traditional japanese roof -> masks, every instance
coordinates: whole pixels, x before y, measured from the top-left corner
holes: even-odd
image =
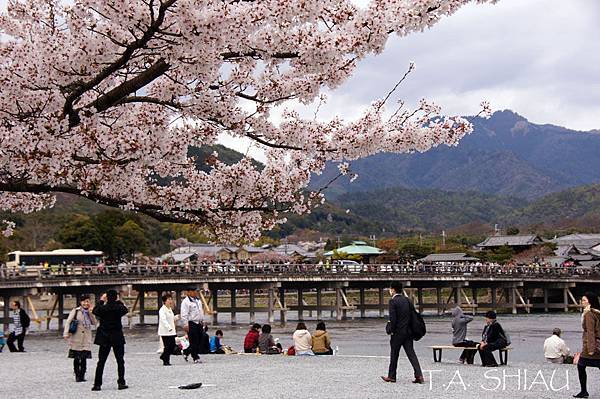
[[[588,249],[600,245],[600,234],[572,234],[560,237],[550,240],[559,246],[573,245],[580,249]]]
[[[478,258],[468,256],[466,253],[441,253],[437,254],[430,254],[423,258],[419,259],[419,261],[425,263],[448,262],[465,262],[478,261]]]
[[[488,247],[513,246],[530,246],[542,243],[542,240],[536,235],[532,234],[530,235],[501,235],[488,237],[488,238],[476,246],[483,248]]]
[[[261,253],[265,251],[265,249],[249,245],[245,245],[240,249],[243,249],[249,253]]]
[[[365,241],[352,241],[354,242],[350,245],[340,248],[336,250],[338,253],[342,252],[349,255],[378,255],[386,253],[384,250],[372,246],[366,245]],[[324,256],[332,256],[334,253],[334,251],[329,251],[324,254]]]
[[[275,252],[281,255],[288,256],[300,256],[306,258],[316,258],[316,253],[307,250],[301,246],[296,244],[283,244],[271,249]]]

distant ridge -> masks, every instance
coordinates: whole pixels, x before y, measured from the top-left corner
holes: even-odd
[[[540,125],[531,123],[513,111],[497,111],[488,119],[469,117],[474,126],[474,132],[461,140],[457,147],[441,146],[425,153],[405,154],[379,154],[352,162],[350,168],[360,176],[355,182],[349,183],[347,179],[337,180],[326,194],[330,199],[348,192],[363,192],[377,189],[398,187],[411,188],[435,188],[457,192],[467,190],[490,194],[533,199],[571,187],[600,182],[600,135],[598,131],[582,132],[548,124]],[[321,187],[337,173],[337,167],[330,163],[322,175],[312,177],[311,187]]]

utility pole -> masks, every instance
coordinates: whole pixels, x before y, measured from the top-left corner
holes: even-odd
[[[445,248],[446,242],[446,234],[444,229],[442,232],[442,248]]]
[[[341,239],[340,241],[340,236],[337,236],[337,248],[335,249],[339,249],[340,247]]]
[[[373,247],[376,247],[376,237],[374,234],[370,236],[370,238],[372,242]]]

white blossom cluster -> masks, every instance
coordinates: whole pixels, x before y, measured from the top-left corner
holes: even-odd
[[[282,221],[281,211],[303,213],[322,202],[321,193],[302,194],[312,173],[320,173],[328,160],[346,162],[381,152],[425,151],[440,144],[455,145],[472,127],[461,117],[441,117],[439,107],[424,99],[416,109],[397,108],[391,117],[385,117],[386,99],[375,101],[356,122],[305,120],[292,111],[285,112],[282,123],[274,124],[269,116],[272,109],[293,99],[308,104],[321,97],[321,90],[343,84],[363,57],[383,50],[389,34],[405,35],[429,27],[471,0],[377,0],[360,9],[349,0],[267,0],[245,1],[194,0],[14,0],[0,19],[0,30],[6,38],[0,44],[0,208],[16,211],[34,211],[52,204],[50,192],[75,193],[105,204],[147,213],[161,220],[197,223],[211,228],[213,232],[229,241],[256,238],[262,230]],[[200,171],[188,153],[189,146],[213,145],[221,133],[252,140],[267,151],[264,168],[257,168],[248,158],[229,166],[211,156],[209,171]],[[349,173],[347,163],[339,171]]]

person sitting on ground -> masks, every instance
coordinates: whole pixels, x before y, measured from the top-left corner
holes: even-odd
[[[216,330],[215,334],[210,340],[210,353],[213,354],[225,354],[222,343],[223,335],[223,334],[222,330]]]
[[[259,339],[259,334],[260,336],[259,330],[261,329],[261,325],[257,323],[254,323],[246,335],[244,341],[244,353],[254,353],[258,347]]]
[[[325,323],[321,321],[317,324],[316,330],[312,338],[312,350],[315,355],[333,355],[333,351],[331,347],[331,340],[329,334],[326,329]]]
[[[296,356],[306,355],[313,356],[314,354],[312,350],[312,337],[306,326],[303,322],[299,322],[297,326],[296,330],[293,335],[293,339],[295,351]]]
[[[208,326],[204,324],[203,330],[204,334],[201,338],[199,352],[199,354],[210,354],[210,336],[208,333]]]
[[[551,336],[545,340],[544,345],[544,354],[547,361],[551,363],[558,363],[560,364],[565,363],[565,359],[570,355],[570,351],[565,342],[561,337],[561,333],[562,333],[560,328],[554,328]]]
[[[262,326],[262,332],[259,337],[258,345],[260,353],[269,355],[274,354],[281,354],[282,350],[281,344],[277,343],[276,342],[271,334],[271,327],[268,323]]]
[[[464,314],[463,310],[457,305],[452,311],[453,318],[452,323],[453,336],[452,341],[453,346],[458,347],[473,348],[477,346],[477,343],[471,340],[466,340],[467,330],[467,324],[473,320],[473,316]],[[467,361],[467,364],[473,364],[476,351],[474,350],[464,350],[459,358],[459,362],[463,364]]]
[[[506,335],[501,325],[496,320],[497,316],[495,311],[488,311],[485,316],[486,324],[482,333],[482,340],[479,345],[479,352],[483,367],[497,367],[498,365],[493,354],[493,351],[505,348],[507,345],[507,340]]]

